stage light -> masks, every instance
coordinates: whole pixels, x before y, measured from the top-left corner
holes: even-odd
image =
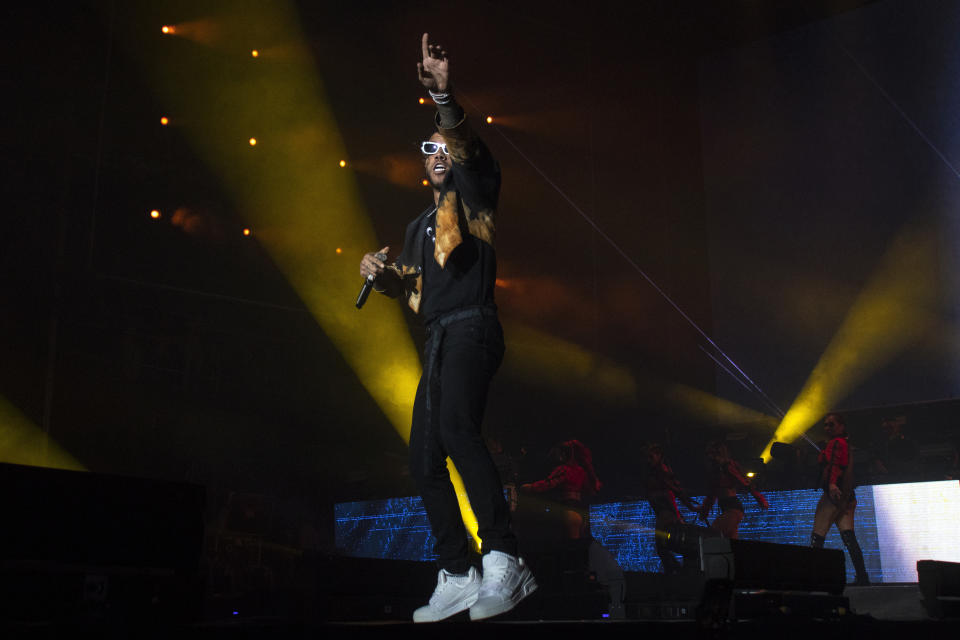
[[[161,213],[158,210],[154,209],[155,210],[151,210],[149,214],[152,219],[158,219],[161,217]]]
[[[755,477],[756,473],[751,471],[746,473],[746,477],[751,478]]]
[[[256,146],[257,144],[257,139],[252,137],[248,141],[250,146]]]
[[[345,160],[340,160],[339,163],[339,165],[341,168],[346,167],[347,164]]]
[[[163,26],[162,26],[161,30],[163,34],[171,34],[175,33],[175,29],[173,26],[165,25]]]
[[[250,236],[251,234],[251,230],[248,228],[244,228],[242,232],[244,236]]]
[[[425,177],[422,181],[422,185],[425,186],[429,186],[429,182]]]
[[[486,122],[489,124],[490,124],[494,121],[493,120],[492,116],[487,116],[486,118]]]
[[[419,97],[419,104],[425,104],[425,100],[422,96],[420,99]]]
[[[253,58],[257,58],[259,55],[259,51],[255,49],[251,51],[251,55]]]
[[[164,126],[168,125],[169,121],[169,120],[166,116],[162,116],[160,120],[161,125]]]
[[[342,248],[338,247],[335,250],[335,251],[338,255],[341,254],[342,254]]]

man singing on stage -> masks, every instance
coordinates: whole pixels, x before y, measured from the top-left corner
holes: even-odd
[[[480,432],[490,382],[502,360],[505,344],[494,301],[496,269],[494,217],[500,190],[500,167],[467,121],[463,110],[454,98],[447,52],[423,34],[419,79],[437,105],[436,132],[421,145],[426,175],[433,190],[433,204],[407,226],[401,256],[392,264],[387,264],[388,247],[363,257],[360,272],[364,278],[374,277],[374,289],[391,297],[402,296],[414,312],[422,316],[426,330],[424,369],[415,397],[410,443],[410,469],[427,513],[436,542],[439,567],[438,584],[428,604],[414,611],[414,622],[439,621],[468,609],[472,620],[488,618],[509,611],[537,588],[533,575],[519,556],[498,472]],[[478,522],[483,553],[482,578],[470,561],[467,533],[446,465],[448,455],[461,475]]]

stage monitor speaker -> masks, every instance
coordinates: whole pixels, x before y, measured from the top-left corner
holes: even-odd
[[[204,533],[205,488],[192,484],[6,464],[0,464],[0,502],[4,509],[3,525],[0,529],[0,617],[6,620],[43,621],[122,615],[129,617],[157,616],[167,619],[194,617],[202,608],[202,589],[200,571]]]
[[[930,560],[919,560],[917,564],[917,572],[922,602],[929,616],[936,619],[951,618],[960,618],[960,563],[956,563]]]
[[[834,549],[818,549],[810,547],[714,537],[700,539],[700,568],[707,580],[720,579],[730,580],[735,589],[759,589],[788,591],[824,592],[837,595],[842,594],[846,583],[845,560],[843,551]]]

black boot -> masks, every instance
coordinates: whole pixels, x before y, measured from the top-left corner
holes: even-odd
[[[813,532],[811,535],[810,546],[814,548],[823,548],[825,540],[825,537]]]
[[[860,546],[857,540],[854,530],[849,530],[841,531],[841,535],[843,542],[846,547],[855,570],[857,586],[865,586],[870,584],[869,578],[865,566],[864,557]]]

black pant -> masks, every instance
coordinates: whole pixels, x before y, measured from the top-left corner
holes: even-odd
[[[501,363],[504,351],[503,333],[494,311],[474,309],[444,316],[429,325],[425,348],[426,361],[415,399],[410,440],[410,469],[429,519],[435,539],[439,566],[453,573],[462,573],[469,568],[470,561],[466,530],[463,524],[457,499],[446,465],[446,456],[450,457],[463,480],[471,506],[477,518],[483,552],[497,550],[517,556],[517,543],[510,526],[509,508],[504,498],[501,480],[481,433],[481,427],[490,381]]]

